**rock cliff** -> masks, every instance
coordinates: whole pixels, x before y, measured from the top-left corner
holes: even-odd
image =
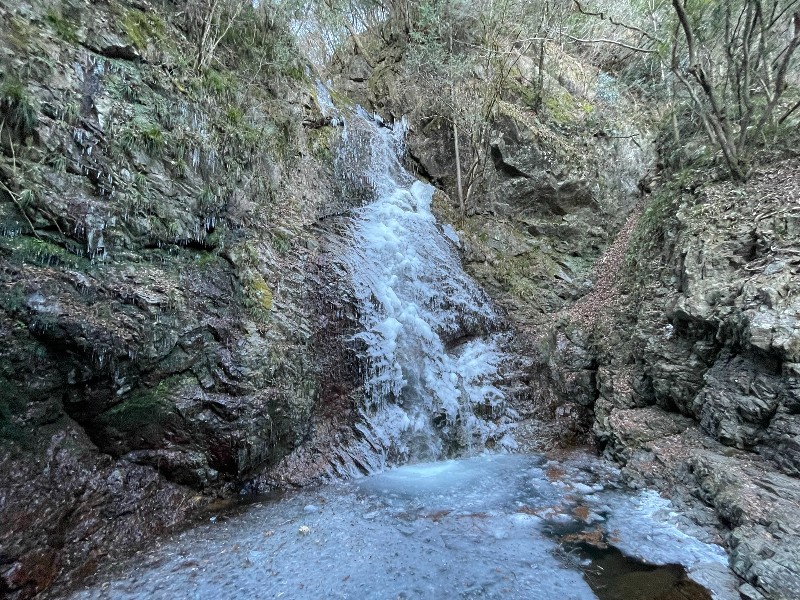
[[[26,598],[60,579],[90,575],[98,563],[185,522],[201,508],[232,494],[266,466],[276,464],[310,435],[313,414],[324,420],[319,391],[336,385],[337,368],[324,373],[320,353],[335,363],[317,300],[329,278],[320,249],[325,214],[338,211],[331,184],[330,135],[314,99],[314,87],[287,34],[253,8],[251,24],[269,42],[255,58],[245,41],[225,38],[213,67],[199,73],[192,65],[195,49],[187,26],[169,3],[75,1],[62,2],[0,2],[0,184],[0,481],[0,594]]]
[[[675,180],[658,191],[643,214],[630,246],[614,299],[599,316],[588,344],[597,360],[594,432],[605,453],[619,461],[632,478],[690,494],[712,507],[724,525],[734,570],[747,581],[742,591],[747,598],[792,598],[800,594],[800,574],[797,569],[800,534],[791,515],[800,508],[800,482],[797,478],[799,429],[797,355],[800,333],[798,325],[797,250],[800,239],[798,201],[800,186],[797,158],[778,157],[756,171],[748,184]]]

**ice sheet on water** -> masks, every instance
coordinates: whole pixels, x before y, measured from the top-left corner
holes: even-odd
[[[739,598],[737,581],[727,568],[728,555],[720,546],[703,542],[679,529],[678,522],[687,520],[675,511],[671,503],[653,491],[645,491],[633,497],[625,498],[611,514],[608,520],[608,528],[616,532],[620,539],[617,547],[628,555],[653,564],[680,564],[686,567],[691,578],[712,590],[716,599]]]
[[[643,535],[655,536],[664,560],[683,563],[705,554],[723,560],[717,549],[691,538],[663,534],[674,529],[661,512],[635,509],[655,501],[651,494],[629,497],[609,487],[598,489],[591,473],[592,459],[587,457],[581,467],[563,466],[567,486],[559,486],[546,477],[544,461],[536,456],[498,455],[393,468],[377,475],[297,493],[282,500],[254,507],[235,517],[220,516],[216,521],[182,534],[128,567],[122,576],[77,594],[73,598],[258,598],[392,598],[423,599],[462,598],[549,600],[553,598],[583,600],[595,597],[583,579],[580,561],[568,561],[546,530],[550,512],[566,519],[575,518],[562,508],[575,500],[568,484],[577,479],[590,487],[599,504],[610,506],[606,527],[614,527],[620,545],[641,546]]]

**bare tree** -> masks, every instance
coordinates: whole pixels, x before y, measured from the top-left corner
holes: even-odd
[[[216,49],[230,31],[244,9],[253,3],[249,0],[191,0],[187,5],[186,13],[188,29],[195,38],[196,51],[194,63],[194,69],[199,72],[209,68]]]
[[[712,28],[712,19],[722,24],[723,29],[714,39],[707,34],[700,38],[696,24],[697,19],[688,9],[686,0],[671,0],[678,22],[673,40],[671,68],[673,72],[687,92],[709,138],[719,146],[732,176],[742,181],[749,176],[749,162],[754,140],[770,121],[787,86],[787,74],[800,41],[800,13],[798,0],[745,0],[724,3],[719,7],[723,12],[705,16],[704,29]]]
[[[544,62],[544,45],[548,0],[525,2],[521,0],[485,0],[477,2],[458,0],[442,0],[423,4],[409,36],[409,66],[415,78],[421,82],[423,88],[434,93],[426,102],[430,112],[427,116],[444,120],[452,130],[457,194],[462,219],[470,203],[471,196],[482,180],[490,157],[489,146],[491,130],[496,118],[503,94],[508,93],[511,79],[520,60],[535,50],[542,69]],[[543,86],[543,76],[539,76],[539,84]]]

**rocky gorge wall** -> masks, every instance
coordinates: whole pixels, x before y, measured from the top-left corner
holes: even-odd
[[[458,211],[453,126],[443,117],[430,117],[434,95],[405,63],[401,43],[370,48],[375,67],[371,69],[355,52],[334,81],[336,87],[363,104],[394,118],[407,113],[411,121],[408,146],[410,166],[442,191],[433,200],[439,219],[455,226],[459,234],[461,255],[468,271],[504,310],[515,331],[512,353],[519,357],[518,369],[506,381],[519,397],[516,407],[536,434],[520,436],[527,443],[549,448],[558,443],[591,443],[591,407],[598,395],[595,389],[595,359],[591,351],[567,343],[561,331],[557,347],[564,349],[557,357],[551,343],[552,334],[575,306],[597,288],[597,266],[631,216],[641,211],[642,189],[652,177],[656,161],[653,124],[658,115],[625,95],[613,77],[556,47],[548,47],[542,107],[535,108],[533,83],[539,79],[537,63],[526,56],[519,56],[498,102],[497,114],[487,138],[489,161],[462,215]],[[462,141],[462,156],[469,155],[469,146]],[[539,419],[549,424],[544,431],[535,424]]]
[[[0,521],[18,525],[0,530],[0,593],[25,598],[65,579],[88,576],[119,549],[138,546],[252,482],[252,488],[309,483],[331,469],[331,450],[351,434],[360,382],[358,356],[340,342],[357,320],[334,252],[348,209],[335,182],[330,145],[334,130],[320,114],[304,63],[281,57],[263,73],[232,61],[198,74],[191,66],[192,46],[169,3],[0,2],[3,129],[0,133],[0,332]],[[491,164],[462,221],[456,206],[452,129],[443,120],[424,117],[421,91],[403,70],[402,49],[389,45],[370,67],[354,52],[335,81],[336,89],[389,117],[410,114],[409,166],[443,190],[433,200],[440,220],[457,225],[464,266],[503,309],[514,334],[508,347],[518,358],[504,385],[522,419],[517,436],[523,449],[593,443],[622,465],[632,485],[657,485],[684,503],[696,519],[719,528],[748,598],[800,597],[798,578],[798,426],[797,156],[781,155],[742,188],[694,172],[650,190],[656,158],[651,109],[622,93],[611,77],[554,48],[549,56],[544,109],[534,111],[524,82],[535,80],[536,64],[524,61],[501,101],[489,144]]]
[[[25,598],[63,581],[89,576],[101,564],[187,521],[281,460],[317,431],[335,434],[336,422],[346,422],[351,410],[348,385],[358,365],[334,339],[347,322],[344,298],[325,259],[326,216],[341,212],[334,190],[328,128],[314,98],[314,83],[285,33],[266,19],[259,34],[268,42],[257,61],[247,45],[219,46],[217,63],[201,73],[192,67],[196,46],[170,2],[32,2],[0,2],[0,184],[0,522],[0,595]]]
[[[747,582],[741,590],[746,598],[792,598],[800,594],[797,551],[800,541],[794,515],[800,507],[800,483],[797,478],[800,417],[796,362],[800,343],[797,247],[800,241],[797,158],[782,156],[763,164],[744,186],[730,182],[674,181],[657,192],[644,213],[628,251],[627,265],[620,274],[615,299],[601,312],[590,335],[579,342],[595,356],[598,399],[594,404],[594,433],[607,454],[623,464],[629,477],[702,500],[723,523],[723,535],[730,547],[732,568]]]

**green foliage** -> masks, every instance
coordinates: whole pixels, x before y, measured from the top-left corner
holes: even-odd
[[[686,188],[690,189],[699,183],[699,175],[697,171],[692,169],[685,169],[672,177],[668,183],[660,187],[653,195],[638,222],[636,227],[631,236],[625,260],[626,271],[632,272],[639,268],[646,268],[646,258],[650,257],[659,251],[665,240],[666,233],[674,224],[678,210],[683,200],[683,193]]]
[[[68,160],[67,156],[63,154],[56,154],[48,157],[47,164],[57,173],[65,173],[67,168]]]
[[[129,10],[124,16],[122,20],[122,26],[127,36],[138,50],[145,50],[151,40],[156,41],[164,39],[165,26],[164,22],[157,16],[151,13],[145,13],[138,10]]]
[[[236,82],[232,72],[224,73],[212,68],[204,71],[199,81],[204,89],[220,97],[224,97],[231,93],[236,87]]]
[[[19,194],[19,203],[22,208],[26,208],[31,205],[35,203],[36,199],[36,194],[34,190],[30,189],[23,189]]]
[[[199,0],[190,4],[182,13],[183,27],[197,51],[194,61],[194,69],[199,75],[214,67],[224,71],[226,65],[243,69],[252,83],[265,81],[277,74],[305,81],[307,69],[286,21],[285,2],[243,2],[239,0]]]
[[[138,150],[144,151],[152,156],[158,155],[164,146],[164,134],[160,126],[153,121],[142,115],[137,115],[123,126],[119,134],[119,143],[126,151],[131,152]]]
[[[334,157],[332,149],[332,145],[335,134],[335,128],[329,127],[322,127],[309,130],[307,134],[309,146],[311,153],[315,158],[324,162],[332,162]]]
[[[211,210],[217,203],[217,195],[211,187],[212,186],[205,186],[201,192],[199,202],[201,210],[207,212]]]
[[[38,124],[38,111],[33,99],[29,96],[26,88],[19,80],[6,76],[0,84],[0,113],[3,123],[17,131],[22,138],[33,135]]]
[[[80,107],[78,103],[73,101],[65,101],[62,105],[60,115],[60,119],[64,122],[70,125],[76,124],[80,117]]]
[[[220,261],[220,258],[216,251],[204,251],[194,253],[194,262],[198,267],[205,268]],[[211,246],[218,247],[220,243],[210,243]],[[216,231],[210,235],[212,235],[216,235]]]
[[[69,251],[64,248],[46,240],[28,236],[18,236],[4,243],[12,252],[12,260],[21,263],[31,263],[46,266],[60,266],[72,269],[85,269],[90,266],[85,259]]]
[[[32,21],[13,14],[7,15],[4,25],[7,25],[4,38],[8,44],[10,49],[16,54],[23,56],[27,53],[30,40],[34,34]]]
[[[240,107],[236,106],[229,106],[226,111],[225,115],[229,123],[234,126],[238,126],[242,124],[244,120],[244,112]]]
[[[50,8],[45,15],[45,19],[53,28],[59,37],[61,37],[64,41],[75,44],[81,41],[74,25],[64,17],[60,11],[56,11],[54,8]]]
[[[280,232],[274,231],[272,234],[272,244],[274,249],[280,254],[284,255],[288,253],[291,247],[291,240],[287,236]]]

